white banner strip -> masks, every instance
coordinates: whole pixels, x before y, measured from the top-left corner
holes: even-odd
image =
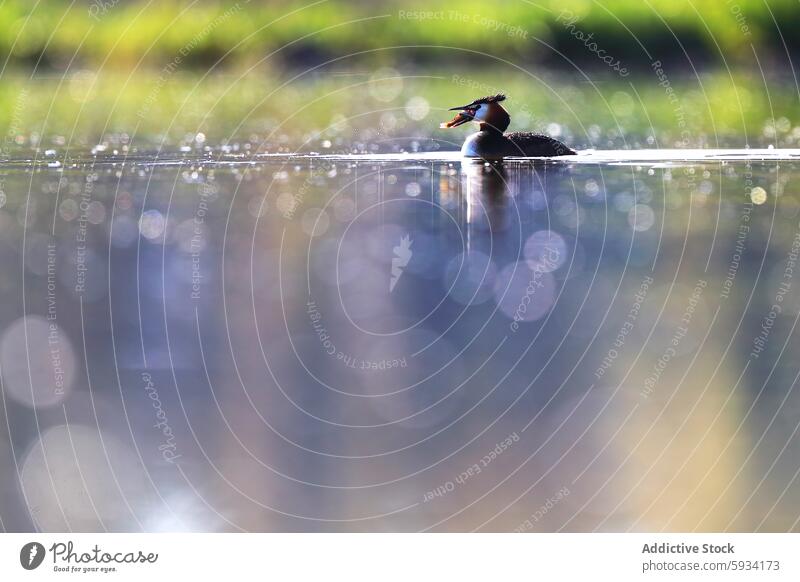
[[[796,534],[606,534],[59,534],[5,534],[0,537],[0,580],[18,581],[31,580],[186,580],[188,576],[202,576],[202,580],[341,580],[349,582],[453,580],[457,582],[499,580],[729,580],[779,581],[800,579],[800,537]]]

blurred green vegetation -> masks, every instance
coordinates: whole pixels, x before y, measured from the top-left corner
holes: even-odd
[[[248,141],[266,152],[319,149],[322,142],[331,141],[329,147],[380,144],[383,152],[395,145],[405,147],[415,139],[425,146],[429,139],[449,140],[442,147],[456,150],[470,128],[446,131],[437,129],[439,123],[453,115],[445,109],[489,92],[506,91],[513,130],[533,129],[561,136],[577,147],[619,148],[630,147],[728,147],[761,146],[796,147],[800,141],[794,86],[780,78],[763,80],[759,73],[708,73],[696,78],[671,78],[677,100],[672,102],[653,74],[611,78],[594,84],[560,74],[531,75],[510,68],[473,71],[470,77],[435,71],[414,70],[411,77],[390,69],[344,75],[312,74],[297,78],[257,72],[197,74],[178,70],[166,79],[145,72],[79,71],[56,78],[19,76],[6,76],[0,86],[0,129],[5,137],[6,154],[16,146],[88,148],[104,139],[148,145],[163,143],[172,146],[193,143],[197,132],[205,134],[207,145]]]
[[[162,66],[181,55],[181,65],[209,64],[224,56],[226,63],[243,63],[304,64],[370,50],[368,60],[420,59],[425,60],[449,59],[476,60],[475,50],[513,61],[544,61],[555,66],[570,67],[565,58],[596,66],[598,59],[573,35],[576,28],[592,36],[607,53],[632,65],[646,66],[654,59],[681,58],[685,48],[693,60],[753,62],[753,49],[780,57],[787,47],[794,53],[800,45],[797,0],[574,0],[512,0],[501,2],[466,0],[455,3],[438,0],[307,0],[279,0],[226,2],[196,1],[90,0],[75,3],[62,0],[6,0],[0,4],[0,53],[8,62],[62,68],[76,62],[89,66],[136,67],[142,65]],[[572,15],[579,17],[570,30],[563,21]],[[389,47],[418,46],[423,48],[384,50]]]
[[[794,115],[797,97],[788,56],[800,46],[796,0],[555,0],[498,2],[421,0],[209,1],[150,2],[142,0],[6,0],[0,3],[0,55],[4,60],[0,85],[0,122],[6,153],[16,146],[63,145],[91,146],[110,136],[146,144],[191,142],[200,131],[215,145],[227,141],[259,142],[266,149],[318,148],[322,142],[369,145],[433,138],[460,142],[464,131],[442,132],[437,129],[447,107],[493,92],[507,92],[514,129],[532,129],[558,134],[577,147],[760,145],[795,146],[798,139]],[[596,54],[599,48],[632,73],[620,76]],[[650,65],[661,60],[669,80],[666,87]],[[407,106],[414,97],[430,111],[410,114]]]

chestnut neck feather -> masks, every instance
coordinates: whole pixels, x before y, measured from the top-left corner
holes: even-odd
[[[510,116],[499,103],[491,103],[486,117],[480,125],[480,130],[498,133],[502,134],[508,127],[510,123]]]

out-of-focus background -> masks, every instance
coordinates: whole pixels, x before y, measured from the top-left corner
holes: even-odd
[[[726,531],[797,531],[800,523],[800,408],[796,328],[800,315],[800,185],[797,59],[800,39],[796,0],[609,0],[218,2],[5,0],[0,9],[0,529],[12,531]],[[469,127],[440,131],[448,108],[503,91],[514,129],[542,131],[581,151],[575,158],[483,164],[457,155]]]
[[[46,137],[85,145],[120,132],[143,142],[178,144],[199,128],[212,140],[262,140],[269,151],[302,146],[346,117],[355,129],[367,131],[381,126],[376,109],[391,109],[397,96],[419,96],[414,115],[403,117],[381,132],[428,138],[432,120],[416,123],[428,106],[436,111],[491,92],[508,92],[515,129],[542,129],[554,122],[580,146],[624,147],[623,135],[647,145],[657,132],[661,146],[717,144],[792,146],[798,136],[787,122],[796,103],[796,83],[791,64],[798,51],[797,8],[792,0],[760,1],[653,0],[645,3],[626,1],[557,0],[496,2],[386,1],[252,2],[94,0],[77,2],[8,0],[0,6],[0,57],[3,63],[0,91],[0,127],[23,145],[36,144],[46,119]],[[691,135],[682,137],[675,114],[677,105]]]

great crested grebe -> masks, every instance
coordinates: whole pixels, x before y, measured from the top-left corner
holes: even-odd
[[[495,159],[511,156],[522,157],[543,157],[569,155],[573,155],[577,153],[557,140],[549,136],[528,132],[503,133],[510,123],[510,115],[499,103],[507,98],[504,94],[498,94],[478,99],[466,105],[452,108],[448,110],[460,112],[450,121],[441,124],[439,128],[453,128],[468,122],[479,123],[480,131],[467,137],[461,149],[462,156]]]

